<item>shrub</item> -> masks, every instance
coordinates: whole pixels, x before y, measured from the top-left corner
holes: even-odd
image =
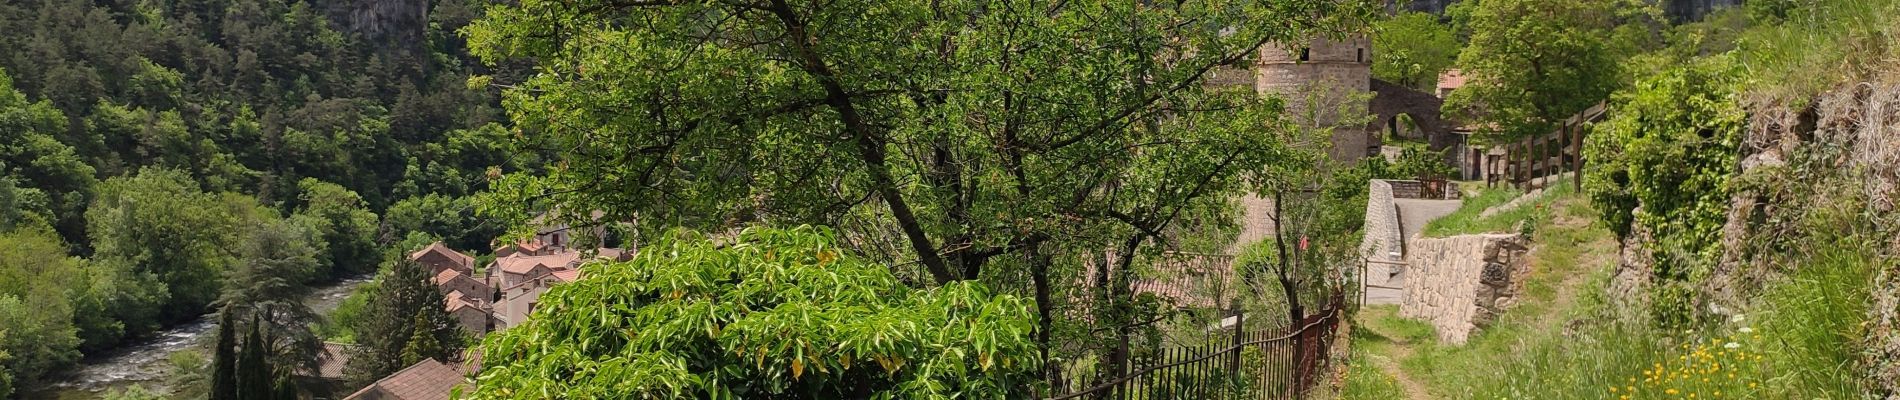
[[[1628,236],[1636,226],[1654,236],[1650,248],[1668,250],[1652,254],[1658,318],[1666,322],[1683,322],[1694,302],[1689,284],[1705,278],[1721,254],[1721,229],[1725,222],[1731,177],[1737,170],[1737,147],[1746,117],[1735,96],[1741,72],[1727,55],[1708,58],[1640,80],[1632,90],[1617,94],[1613,116],[1588,138],[1584,156],[1592,162],[1586,177],[1586,188],[1605,222],[1621,236]]]
[[[824,228],[801,227],[790,229],[749,228],[726,244],[681,231],[645,248],[631,261],[583,266],[584,279],[550,290],[527,324],[490,336],[483,345],[484,369],[474,393],[477,398],[1025,398],[1041,363],[1031,336],[1035,325],[1029,305],[1013,296],[991,294],[979,283],[957,282],[926,290],[905,287],[884,267],[845,253]]]

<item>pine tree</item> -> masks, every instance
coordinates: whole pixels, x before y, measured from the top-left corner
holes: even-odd
[[[211,383],[210,400],[236,400],[237,387],[236,380],[236,367],[237,357],[235,353],[236,342],[235,331],[235,320],[234,315],[236,311],[232,306],[227,305],[221,312],[217,336],[215,344]]]
[[[433,332],[432,328],[424,315],[418,313],[412,321],[416,334],[412,334],[411,338],[404,348],[402,359],[404,365],[412,365],[423,360],[433,358],[441,360],[447,360],[439,340],[434,334],[420,334],[426,332]]]
[[[449,361],[463,346],[460,329],[444,308],[442,295],[431,282],[428,268],[407,260],[399,260],[384,271],[376,287],[372,289],[369,304],[355,330],[358,346],[352,350],[346,372],[353,385],[364,385],[393,373],[409,365],[408,348],[412,342],[423,343],[434,341],[434,349],[422,348],[414,352],[418,357]],[[431,338],[417,342],[415,335],[425,335]]]

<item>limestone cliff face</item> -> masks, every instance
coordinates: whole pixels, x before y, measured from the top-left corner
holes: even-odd
[[[404,47],[419,46],[428,23],[428,16],[431,5],[430,0],[351,0],[332,3],[332,16],[352,32],[372,41],[393,44]]]

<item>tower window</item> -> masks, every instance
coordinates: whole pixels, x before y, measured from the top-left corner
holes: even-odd
[[[1303,47],[1300,51],[1299,61],[1310,61],[1310,48]]]
[[[1356,62],[1365,62],[1365,49],[1360,47],[1357,51]]]

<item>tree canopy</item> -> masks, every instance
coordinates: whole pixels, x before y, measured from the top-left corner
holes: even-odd
[[[1446,113],[1454,115],[1492,137],[1513,138],[1552,132],[1562,120],[1607,99],[1612,92],[1628,82],[1622,74],[1623,59],[1636,51],[1618,35],[1649,28],[1640,23],[1657,17],[1655,8],[1637,1],[1594,1],[1484,0],[1462,6],[1461,27],[1471,34],[1456,63],[1468,79],[1466,86],[1452,93],[1444,105]]]
[[[1425,90],[1433,90],[1439,76],[1449,68],[1457,58],[1461,44],[1455,37],[1450,26],[1440,22],[1438,16],[1419,12],[1404,12],[1375,23],[1372,37],[1374,58],[1372,68],[1374,77],[1407,87]]]
[[[651,245],[628,262],[583,265],[585,279],[557,287],[543,296],[535,318],[520,326],[494,334],[482,345],[483,369],[473,396],[479,398],[942,398],[1025,398],[1041,364],[1032,338],[1034,322],[1029,303],[1010,295],[993,295],[980,283],[960,282],[928,289],[912,289],[896,280],[887,267],[849,253],[826,228],[801,227],[788,229],[747,228],[733,237],[718,240],[680,231]]]
[[[513,173],[494,185],[487,214],[508,219],[550,209],[576,225],[593,222],[590,211],[604,211],[604,221],[640,220],[645,230],[674,225],[716,230],[750,221],[838,226],[853,248],[878,259],[915,262],[937,283],[981,277],[988,262],[1060,239],[1095,250],[1130,242],[1122,233],[1159,234],[1188,207],[1219,205],[1252,185],[1248,177],[1272,164],[1308,164],[1276,117],[1281,103],[1246,91],[1204,85],[1211,72],[1252,59],[1267,42],[1301,40],[1360,22],[1372,9],[1357,1],[1222,1],[1155,4],[1104,2],[865,1],[832,3],[736,0],[709,2],[528,1],[495,8],[465,30],[473,53],[492,63],[524,57],[537,60],[536,74],[504,91],[504,103],[519,126],[534,126],[549,146],[563,150],[559,165],[542,178]]]

